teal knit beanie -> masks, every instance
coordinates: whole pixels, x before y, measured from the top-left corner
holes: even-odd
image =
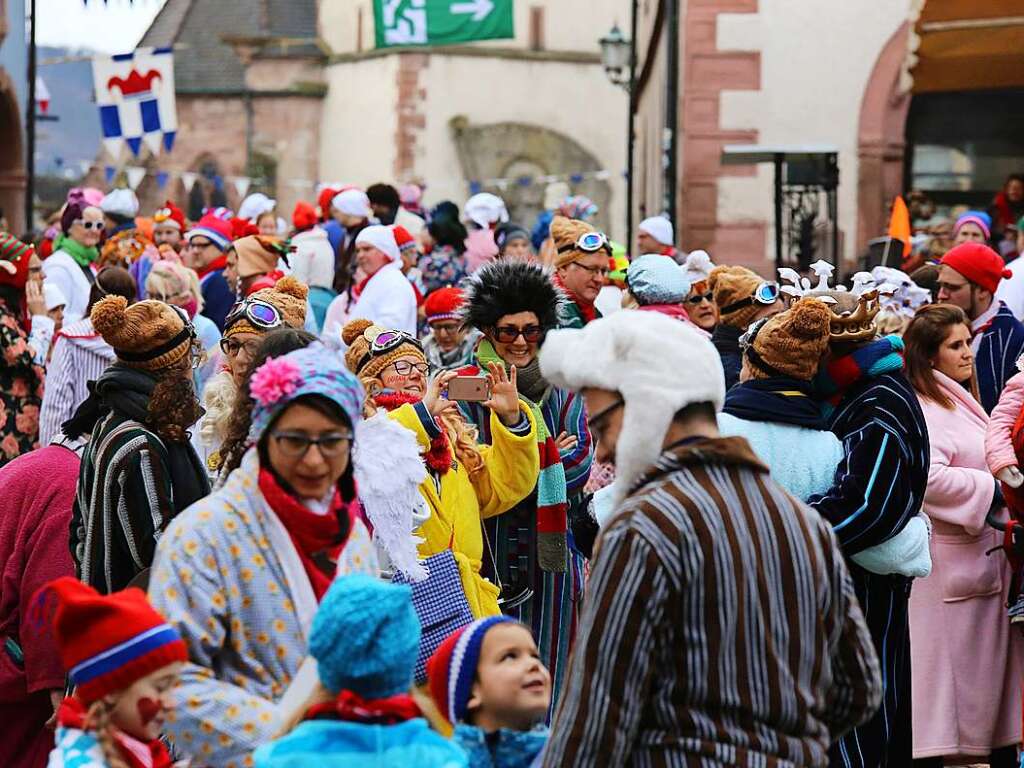
[[[367,699],[380,699],[408,692],[412,685],[421,632],[419,620],[412,604],[410,586],[389,583],[363,574],[355,574],[336,578],[324,597],[313,620],[310,642],[310,653],[317,660],[320,678],[324,686],[334,694],[347,689]]]

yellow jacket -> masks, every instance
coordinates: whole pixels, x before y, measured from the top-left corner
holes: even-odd
[[[495,414],[490,415],[493,444],[479,446],[485,467],[472,482],[467,471],[456,459],[452,469],[439,477],[440,491],[431,475],[419,487],[430,508],[431,516],[416,533],[424,539],[418,549],[420,557],[429,557],[451,548],[458,566],[468,603],[476,618],[499,614],[497,587],[480,575],[484,546],[481,521],[509,510],[533,491],[539,476],[539,455],[534,418],[528,408],[521,404],[521,412],[530,420],[530,431],[523,435],[515,435],[506,428]],[[413,405],[405,404],[389,413],[390,417],[414,432],[423,453],[429,450],[431,440]]]

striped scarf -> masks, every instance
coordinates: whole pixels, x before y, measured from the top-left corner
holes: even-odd
[[[904,364],[904,342],[899,336],[889,335],[871,342],[849,354],[829,361],[819,372],[814,382],[814,387],[818,396],[825,400],[824,409],[827,416],[842,399],[848,389],[863,378],[875,378],[884,374],[901,370]]]
[[[529,407],[536,426],[538,447],[540,459],[540,470],[537,486],[537,503],[538,563],[544,572],[565,572],[567,567],[567,482],[559,451],[553,436],[549,433],[540,406],[536,403],[523,397],[520,391],[521,400]],[[477,350],[477,363],[481,370],[485,370],[489,361],[505,365],[489,340],[481,340]]]

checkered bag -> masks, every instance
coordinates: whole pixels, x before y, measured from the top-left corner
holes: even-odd
[[[396,571],[392,582],[408,584],[412,590],[412,602],[421,624],[422,633],[415,672],[416,683],[421,684],[426,681],[426,662],[441,643],[456,630],[472,622],[474,618],[465,595],[457,563],[451,549],[426,558],[424,562],[429,574],[426,580],[416,582],[410,581],[401,573]]]

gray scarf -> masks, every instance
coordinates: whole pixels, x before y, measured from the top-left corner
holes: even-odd
[[[525,367],[517,369],[517,386],[519,393],[535,403],[540,404],[550,388],[550,384],[542,375],[540,370],[539,357],[535,357],[533,361]]]

